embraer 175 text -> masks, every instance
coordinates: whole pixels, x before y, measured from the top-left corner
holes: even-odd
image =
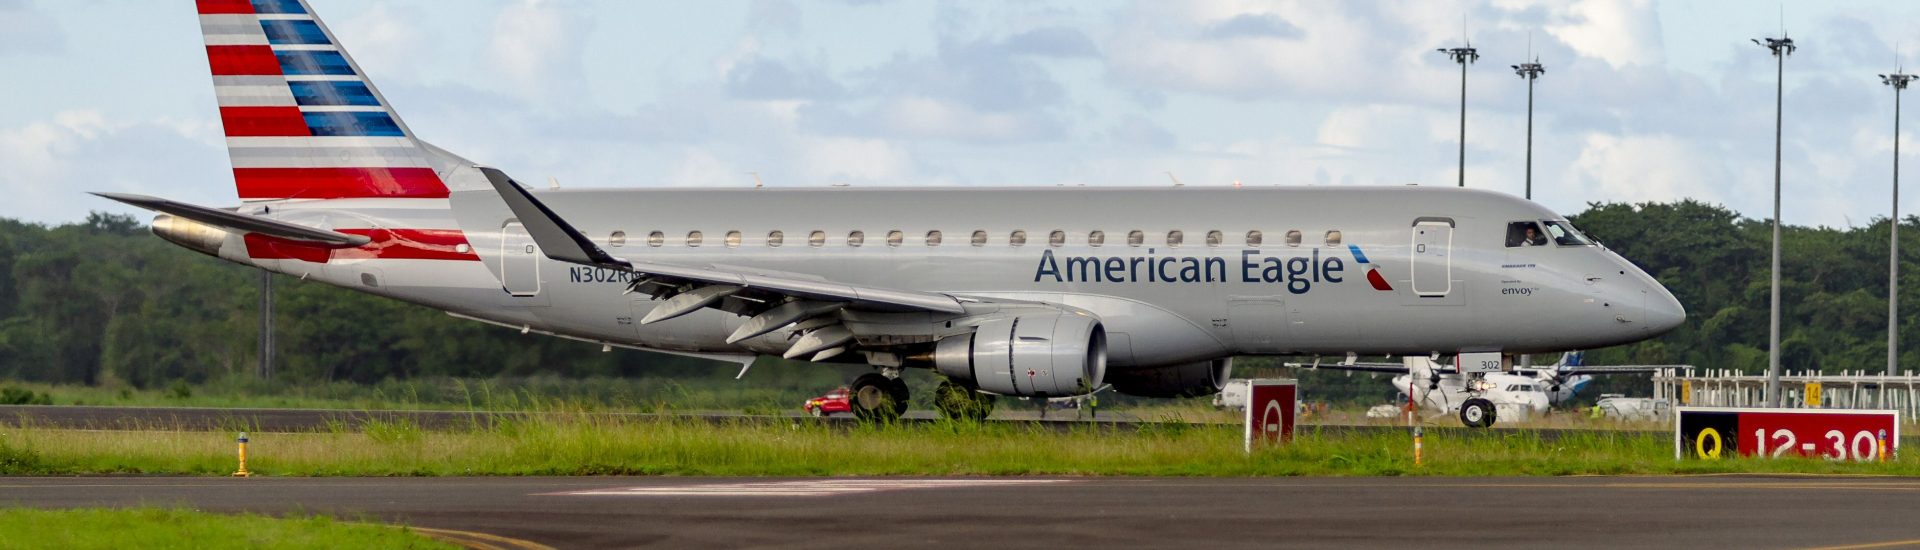
[[[1146,396],[1203,395],[1219,390],[1235,355],[1533,353],[1616,345],[1658,336],[1683,322],[1683,308],[1661,284],[1538,204],[1490,191],[1416,187],[1178,188],[907,188],[530,190],[502,172],[421,141],[303,0],[198,0],[197,5],[241,205],[227,210],[120,193],[102,196],[160,212],[152,231],[172,243],[234,262],[444,310],[455,316],[577,340],[750,364],[757,355],[872,365],[876,370],[852,383],[856,411],[866,417],[895,417],[906,407],[902,369],[926,367],[945,376],[937,401],[951,415],[984,415],[994,395],[1049,397],[1080,395],[1109,383],[1118,392]]]

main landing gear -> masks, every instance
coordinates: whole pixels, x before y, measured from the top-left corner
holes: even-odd
[[[899,420],[901,415],[907,413],[907,381],[896,378],[891,378],[876,372],[871,372],[854,379],[852,384],[847,386],[847,401],[853,408],[853,415],[863,420],[889,422]]]
[[[868,373],[858,377],[849,386],[849,400],[852,411],[858,418],[868,421],[890,422],[898,420],[908,408],[910,393],[903,379],[878,373]],[[933,400],[936,408],[945,419],[979,421],[986,419],[994,407],[995,397],[944,379],[936,389]]]
[[[935,391],[934,404],[944,418],[951,420],[984,421],[994,408],[995,399],[993,395],[978,392],[971,388],[948,380],[943,380]]]

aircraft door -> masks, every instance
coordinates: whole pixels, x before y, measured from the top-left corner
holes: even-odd
[[[1413,225],[1411,249],[1412,253],[1411,276],[1414,292],[1420,297],[1445,297],[1451,292],[1451,241],[1454,227],[1451,219],[1441,218],[1419,218]]]
[[[1289,328],[1285,298],[1278,296],[1229,296],[1228,301],[1228,318],[1233,337],[1241,351],[1247,353],[1275,353],[1287,351],[1290,341],[1286,338]]]
[[[516,222],[503,226],[500,265],[500,279],[505,290],[513,296],[534,296],[540,294],[541,284],[539,277],[539,259],[541,255],[535,243],[522,225]]]

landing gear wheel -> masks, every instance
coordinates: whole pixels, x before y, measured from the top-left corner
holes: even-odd
[[[869,373],[856,378],[850,385],[849,400],[852,411],[860,420],[887,422],[898,420],[905,410],[908,393],[904,383],[877,373]]]
[[[991,412],[994,404],[994,396],[978,392],[965,386],[948,381],[942,381],[936,390],[934,404],[944,418],[951,420],[984,421]]]
[[[1460,411],[1460,419],[1466,426],[1479,428],[1491,426],[1496,420],[1496,410],[1494,406],[1489,400],[1482,398],[1472,398],[1462,404]]]

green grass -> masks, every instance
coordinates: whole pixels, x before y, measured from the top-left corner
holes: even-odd
[[[711,422],[694,420],[613,419],[584,416],[545,416],[502,422],[491,428],[459,431],[428,431],[402,424],[318,433],[254,434],[249,449],[249,468],[258,475],[307,476],[587,475],[847,476],[852,475],[1139,475],[1203,476],[1386,475],[1529,475],[1721,473],[1728,472],[1920,475],[1920,460],[1913,455],[1889,464],[1845,464],[1803,459],[1775,460],[1674,461],[1670,435],[1624,432],[1572,433],[1556,439],[1521,430],[1427,436],[1424,465],[1414,465],[1410,435],[1398,431],[1327,433],[1306,430],[1290,445],[1245,455],[1237,427],[1170,422],[1147,424],[1136,430],[1089,426],[1064,432],[1022,423],[927,423],[846,427],[807,422]],[[151,474],[226,475],[235,469],[231,434],[179,431],[81,431],[29,428],[0,429],[0,474],[53,475],[130,473]]]
[[[325,516],[285,519],[250,514],[224,515],[176,509],[148,508],[43,510],[0,507],[0,548],[120,549],[125,548],[176,549],[244,548],[249,549],[316,549],[357,548],[454,549],[458,547],[421,536],[402,527],[336,521]]]

